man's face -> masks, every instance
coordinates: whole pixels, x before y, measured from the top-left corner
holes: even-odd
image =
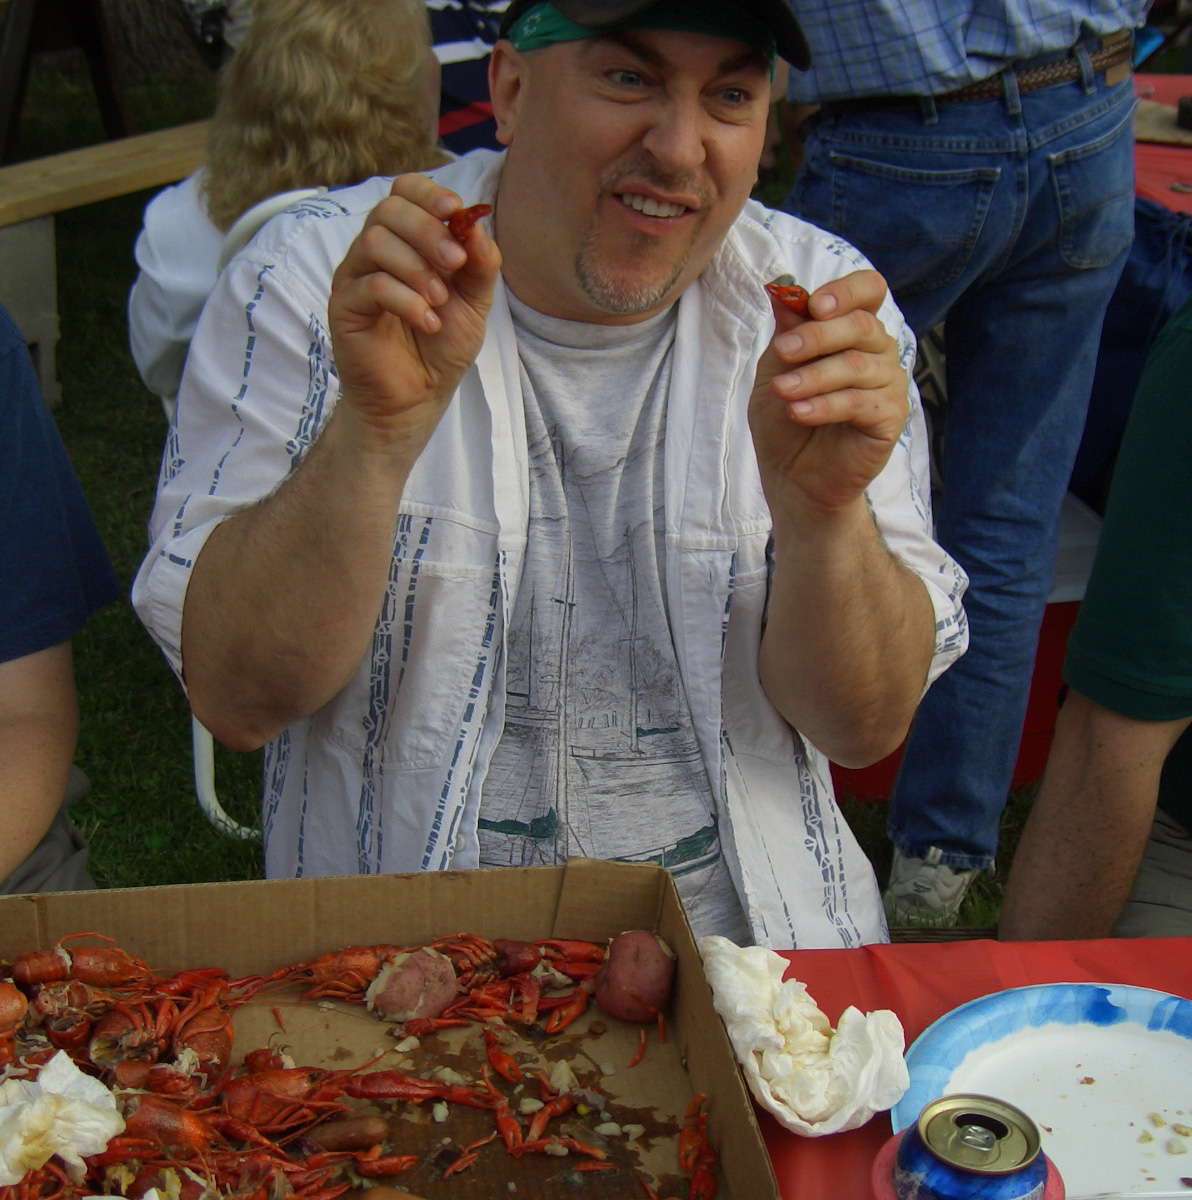
[[[494,52],[491,81],[501,140],[510,146],[497,201],[496,234],[504,257],[504,278],[519,299],[541,312],[566,319],[605,323],[631,323],[663,310],[704,270],[752,190],[763,143],[770,95],[769,67],[760,53],[744,43],[708,35],[673,31],[638,30],[563,43],[523,54],[501,41]]]

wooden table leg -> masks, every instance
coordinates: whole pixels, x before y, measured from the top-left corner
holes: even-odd
[[[112,139],[129,135],[133,129],[117,68],[114,47],[101,0],[10,0],[0,8],[5,17],[0,45],[0,162],[8,160],[15,143],[17,128],[34,55],[48,50],[81,49],[84,55],[107,137]]]
[[[4,7],[4,21],[0,41],[0,162],[7,161],[13,145],[28,76],[30,37],[37,0],[9,0]]]
[[[133,131],[122,86],[116,68],[116,60],[111,36],[101,0],[67,0],[65,10],[72,27],[74,41],[84,52],[106,132],[109,139],[126,136]]]

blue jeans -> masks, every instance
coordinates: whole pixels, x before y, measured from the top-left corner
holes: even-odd
[[[1133,88],[1130,79],[1111,87],[1090,73],[1081,81],[1019,95],[1010,75],[1003,99],[818,116],[810,133],[803,164],[785,208],[850,240],[882,273],[917,336],[944,323],[948,398],[935,536],[970,575],[965,604],[970,626],[970,650],[931,687],[915,717],[889,807],[889,835],[902,853],[921,857],[934,846],[953,868],[984,867],[992,862],[1021,737],[1037,642],[1057,551],[1059,515],[1085,419],[1104,314],[1133,236]]]

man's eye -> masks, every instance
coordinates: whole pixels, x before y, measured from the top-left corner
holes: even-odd
[[[748,104],[751,98],[750,93],[743,88],[733,87],[724,89],[719,93],[722,101],[730,105],[738,107]]]
[[[628,69],[617,69],[609,72],[609,77],[612,82],[619,86],[630,88],[636,88],[642,86],[644,82],[642,75],[636,71]]]

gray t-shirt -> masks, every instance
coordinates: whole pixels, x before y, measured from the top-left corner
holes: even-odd
[[[530,465],[530,522],[526,560],[507,642],[505,726],[485,782],[479,822],[481,864],[488,866],[555,864],[572,855],[661,864],[673,873],[696,934],[721,933],[743,943],[752,940],[723,858],[712,794],[697,742],[670,632],[664,574],[663,447],[676,309],[629,326],[596,326],[544,317],[509,296],[518,335]]]

